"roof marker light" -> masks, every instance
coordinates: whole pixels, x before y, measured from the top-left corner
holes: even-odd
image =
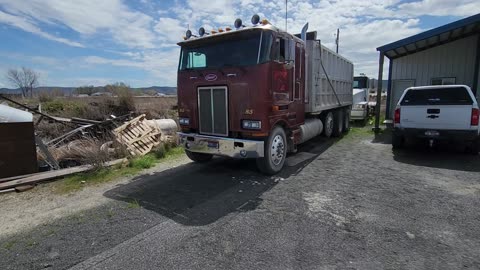
[[[237,18],[234,23],[235,28],[238,29],[242,27],[244,27],[242,20],[239,18]]]
[[[260,21],[260,18],[258,14],[254,14],[251,19],[251,21],[253,25],[257,25]]]
[[[204,27],[200,27],[198,31],[200,36],[201,37],[205,35],[206,33]]]
[[[221,28],[219,28],[218,31],[220,33],[221,33],[225,31]]]
[[[226,31],[230,31],[233,30],[229,27],[226,27],[225,29]]]

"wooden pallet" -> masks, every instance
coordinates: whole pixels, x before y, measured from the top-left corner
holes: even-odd
[[[150,152],[152,148],[160,144],[161,140],[161,134],[160,130],[147,124],[145,120],[145,115],[143,114],[113,130],[113,134],[114,134],[118,142],[125,145],[130,154],[135,156],[138,155],[144,155]]]

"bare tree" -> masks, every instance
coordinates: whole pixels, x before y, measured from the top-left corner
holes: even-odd
[[[7,78],[12,84],[21,89],[23,97],[25,97],[28,95],[33,96],[33,90],[38,84],[39,76],[36,72],[31,69],[24,67],[18,70],[16,69],[9,69],[7,72]]]

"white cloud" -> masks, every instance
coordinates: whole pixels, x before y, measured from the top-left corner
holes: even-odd
[[[457,1],[447,0],[422,0],[424,1],[412,2],[408,3],[400,4],[398,8],[400,13],[407,16],[418,16],[422,15],[441,16],[467,16],[475,14],[480,12],[480,3],[476,0]]]
[[[27,19],[22,17],[16,16],[11,15],[4,12],[0,11],[0,23],[4,23],[31,33],[36,34],[45,38],[51,40],[63,43],[71,46],[80,47],[85,47],[81,43],[75,42],[64,38],[58,37],[43,31],[32,23]]]
[[[52,0],[42,0],[20,1],[0,0],[0,5],[14,17],[21,18],[31,18],[31,26],[34,23],[43,23],[53,25],[63,25],[83,35],[92,35],[107,32],[119,43],[129,47],[144,48],[154,48],[154,42],[155,36],[150,29],[154,19],[143,13],[131,10],[120,0],[92,0],[74,1]]]

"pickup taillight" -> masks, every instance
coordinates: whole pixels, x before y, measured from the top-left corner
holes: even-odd
[[[479,122],[480,112],[478,108],[474,108],[472,109],[471,120],[471,126],[478,126],[479,124]]]
[[[394,124],[398,124],[400,123],[400,119],[401,113],[400,108],[397,108],[394,113]]]

